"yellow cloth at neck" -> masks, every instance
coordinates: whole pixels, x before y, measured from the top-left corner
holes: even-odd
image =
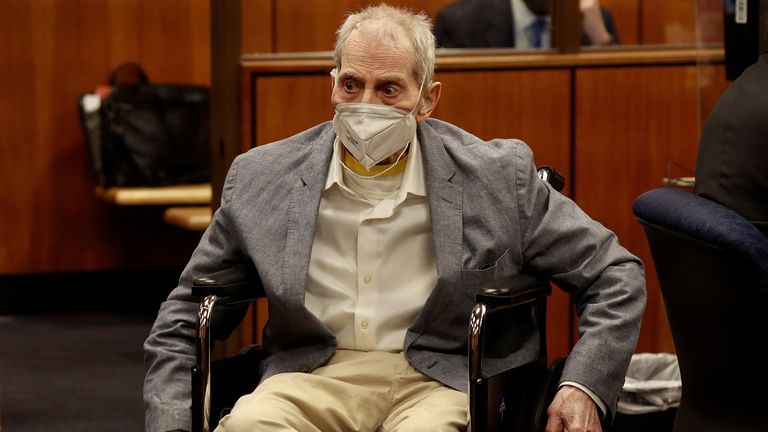
[[[344,149],[344,163],[348,168],[357,173],[366,176],[371,176],[379,174],[388,169],[389,170],[380,175],[385,176],[393,176],[403,172],[405,168],[407,160],[407,155],[404,155],[396,164],[382,164],[374,165],[370,170],[366,170],[364,166],[359,162],[348,152]]]

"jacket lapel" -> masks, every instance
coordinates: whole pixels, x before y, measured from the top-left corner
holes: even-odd
[[[462,201],[463,191],[461,174],[456,172],[456,168],[446,151],[442,137],[433,131],[429,125],[423,124],[419,129],[419,140],[424,160],[427,191],[435,250],[438,278],[438,282],[422,314],[422,318],[428,319],[443,310],[458,291],[456,287],[458,283],[462,266],[462,220],[463,206]]]
[[[328,131],[321,136],[317,142],[310,143],[301,149],[305,154],[300,155],[296,158],[303,161],[297,168],[287,175],[286,187],[290,187],[286,248],[284,255],[284,277],[286,293],[284,300],[289,308],[294,309],[303,308],[307,281],[307,276],[318,209],[332,154],[334,135],[332,128],[328,127]]]

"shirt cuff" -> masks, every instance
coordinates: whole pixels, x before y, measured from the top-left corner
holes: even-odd
[[[565,381],[560,384],[558,388],[560,388],[566,385],[570,386],[575,387],[585,392],[595,403],[598,407],[601,412],[601,417],[604,418],[607,412],[607,408],[606,405],[600,397],[592,391],[586,387],[578,383],[570,381]]]

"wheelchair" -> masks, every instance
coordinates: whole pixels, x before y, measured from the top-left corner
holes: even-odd
[[[546,340],[546,302],[551,290],[550,281],[530,275],[520,274],[495,281],[477,294],[474,308],[468,318],[468,393],[471,430],[475,432],[506,431],[544,431],[547,420],[546,411],[557,390],[565,359],[561,357],[548,366]],[[235,356],[212,361],[213,345],[216,340],[226,340],[239,324],[251,303],[256,299],[265,297],[256,269],[247,265],[238,265],[198,279],[193,283],[193,293],[201,298],[196,325],[196,362],[192,369],[192,427],[194,432],[207,432],[215,429],[221,417],[227,414],[239,397],[253,391],[260,381],[258,363],[265,355],[259,346],[252,346]],[[539,351],[535,359],[509,370],[490,376],[483,372],[483,362],[495,322],[511,318],[525,321],[536,329],[539,339]],[[539,177],[558,191],[564,186],[564,178],[559,172],[549,166],[541,166],[538,171]]]

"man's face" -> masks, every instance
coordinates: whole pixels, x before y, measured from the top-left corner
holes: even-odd
[[[399,37],[396,42],[392,44],[376,41],[357,28],[350,35],[342,47],[340,68],[337,72],[332,93],[332,103],[334,107],[340,103],[361,103],[389,105],[410,112],[420,100],[419,91],[420,84],[415,77],[415,59],[411,43],[403,36]],[[426,119],[431,111],[425,113],[423,100],[413,115],[420,121]],[[429,87],[426,83],[422,93],[429,93]],[[365,23],[369,25],[378,25],[374,23]]]

